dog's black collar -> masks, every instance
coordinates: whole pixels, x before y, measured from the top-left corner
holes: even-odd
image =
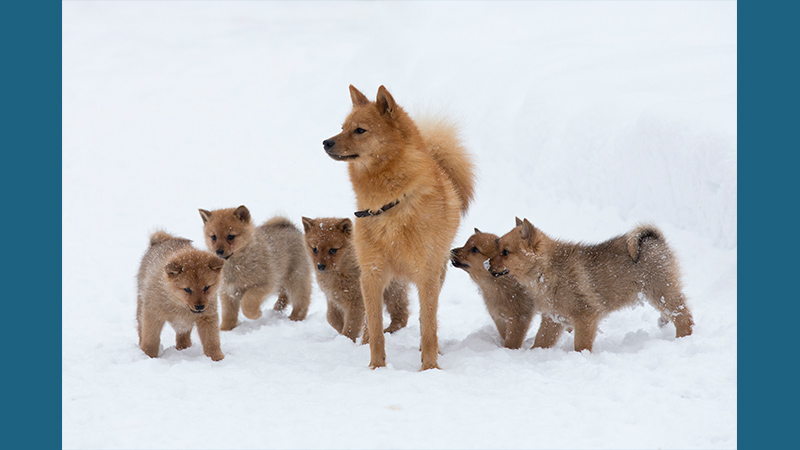
[[[385,205],[379,209],[375,211],[368,209],[360,211],[357,211],[354,213],[356,217],[361,218],[371,216],[375,216],[379,215],[397,205],[400,201],[400,198],[394,201]]]

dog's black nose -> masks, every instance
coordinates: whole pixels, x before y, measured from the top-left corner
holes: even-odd
[[[326,151],[330,149],[335,146],[335,141],[331,139],[327,139],[323,141],[323,146]]]
[[[201,304],[197,304],[196,306],[195,304],[195,310],[199,312],[202,312],[205,308],[205,306]]]
[[[215,251],[218,256],[223,256],[224,254],[224,250],[220,249]]]
[[[318,270],[323,271],[326,269],[326,265],[322,263],[319,263],[317,266]]]

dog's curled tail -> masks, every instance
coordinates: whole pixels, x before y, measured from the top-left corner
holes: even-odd
[[[165,241],[176,238],[163,230],[157,230],[151,235],[150,240],[150,246],[153,246]]]
[[[651,224],[645,224],[637,227],[627,235],[627,244],[629,255],[635,263],[638,263],[640,258],[643,244],[647,240],[652,239],[661,243],[664,244],[665,242],[662,232],[655,226]]]
[[[444,172],[451,180],[458,194],[461,204],[461,213],[465,214],[474,197],[475,191],[475,166],[471,157],[466,150],[460,137],[456,124],[441,116],[436,117],[430,116],[418,121],[417,126],[428,146],[429,153]]]
[[[297,229],[294,223],[289,219],[285,217],[281,216],[275,216],[264,223],[264,227],[281,228],[290,228]]]

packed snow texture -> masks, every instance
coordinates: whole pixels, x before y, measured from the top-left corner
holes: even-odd
[[[737,6],[735,2],[362,2],[69,2],[63,2],[62,447],[66,448],[737,448]],[[681,261],[686,292],[696,323],[694,335],[676,340],[673,324],[658,328],[658,312],[647,303],[614,313],[602,321],[593,352],[574,353],[572,335],[565,333],[553,349],[530,349],[540,319],[535,318],[522,349],[505,350],[476,287],[464,272],[451,266],[439,301],[440,370],[420,371],[418,301],[412,289],[410,326],[386,337],[387,368],[369,370],[369,349],[337,334],[325,319],[326,302],[315,283],[310,316],[298,324],[271,310],[275,297],[263,304],[264,316],[220,335],[225,359],[216,363],[204,356],[195,330],[191,349],[176,351],[174,331],[165,325],[160,358],[150,359],[137,347],[135,275],[152,231],[162,228],[204,247],[199,210],[246,205],[258,222],[283,213],[301,227],[300,217],[352,216],[356,204],[345,165],[324,155],[321,141],[338,133],[350,107],[350,83],[372,98],[381,84],[412,114],[441,113],[457,119],[478,167],[477,196],[452,246],[461,246],[475,228],[503,235],[523,216],[553,237],[582,242],[600,242],[648,220],[660,226]]]

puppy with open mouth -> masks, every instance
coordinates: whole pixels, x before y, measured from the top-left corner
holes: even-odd
[[[525,219],[516,219],[517,226],[497,240],[496,254],[488,261],[488,268],[494,277],[514,276],[533,296],[539,309],[544,313],[563,318],[574,327],[574,350],[579,351],[592,349],[600,320],[610,313],[645,299],[662,314],[662,322],[671,321],[676,329],[676,338],[691,335],[694,322],[682,290],[678,262],[660,230],[652,225],[642,225],[627,233],[598,244],[571,243],[552,239]]]

